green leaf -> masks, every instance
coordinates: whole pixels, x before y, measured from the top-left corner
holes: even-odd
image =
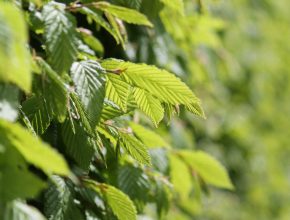
[[[76,62],[72,65],[71,71],[72,79],[76,87],[76,91],[87,114],[90,123],[92,128],[94,129],[98,123],[100,118],[103,104],[105,95],[105,81],[104,77],[99,74],[104,71],[98,62],[91,60]]]
[[[68,175],[69,171],[68,167],[65,161],[62,156],[48,145],[44,143],[34,136],[29,132],[17,124],[12,124],[12,123],[0,120],[0,145],[7,147],[13,147],[17,149],[22,155],[26,160],[28,162],[41,169],[48,174],[55,173],[63,175]]]
[[[86,29],[82,29],[80,28],[78,29],[81,35],[84,42],[91,48],[95,51],[97,52],[97,54],[102,56],[104,52],[104,48],[101,42],[96,38],[92,35],[91,31],[90,31]]]
[[[32,77],[30,67],[30,55],[26,46],[28,41],[28,37],[24,17],[17,7],[15,7],[12,3],[6,2],[0,2],[0,61],[0,81],[15,83],[19,87],[29,93],[31,86],[31,81]]]
[[[106,2],[98,2],[98,8],[104,11],[105,12],[109,13],[120,19],[125,21],[125,22],[139,25],[143,25],[151,27],[153,26],[151,22],[148,20],[146,16],[135,10],[124,7],[113,5]]]
[[[66,184],[65,180],[58,176],[53,176],[52,179],[54,184],[51,184],[51,185],[48,189],[45,194],[45,198],[44,211],[49,220],[68,220],[66,219],[75,220],[85,220],[84,216],[76,205],[74,199],[75,201],[74,195],[67,183]]]
[[[166,182],[164,184],[164,181],[158,181],[157,179],[156,184],[156,193],[155,197],[157,213],[158,213],[159,219],[164,219],[164,217],[167,213],[170,208],[172,197],[172,191],[171,189]]]
[[[110,207],[116,216],[121,220],[135,220],[136,218],[136,209],[133,203],[126,194],[112,186],[108,185],[106,185],[107,189],[104,192],[105,196]]]
[[[44,98],[36,96],[32,96],[24,101],[22,105],[22,109],[25,114],[29,120],[32,126],[34,131],[38,134],[43,134],[49,126],[53,116],[52,108],[48,108],[46,100]]]
[[[119,117],[125,114],[121,109],[114,105],[110,105],[106,104],[107,105],[104,105],[101,115],[101,121],[104,121],[102,122],[113,119],[117,117]]]
[[[132,122],[129,123],[129,124],[132,129],[134,133],[147,147],[152,148],[165,147],[169,147],[169,144],[164,141],[163,138],[156,133],[151,130],[140,125]]]
[[[136,205],[138,204],[143,205],[148,200],[148,196],[150,188],[150,184],[148,176],[139,168],[138,168],[128,165],[119,168],[118,173],[118,188],[120,189],[126,194],[134,201]]]
[[[10,203],[9,203],[5,211],[4,218],[4,220],[45,220],[45,218],[41,213],[40,211],[39,211],[35,208],[23,202],[19,201],[14,201]]]
[[[130,85],[127,83],[123,81],[121,77],[115,74],[111,74],[109,73],[107,74],[106,75],[107,80],[106,87],[106,97],[110,100],[112,101],[119,106],[124,111],[128,110],[127,109],[127,104],[129,93]]]
[[[0,170],[0,200],[5,201],[14,200],[12,199],[21,198],[32,198],[36,196],[45,186],[46,185],[43,181],[33,174],[29,172],[24,169],[21,169],[17,167],[9,166],[5,166],[7,167],[1,167]],[[0,142],[2,141],[1,139]]]
[[[76,58],[77,52],[77,33],[75,29],[76,24],[75,18],[65,11],[65,5],[60,3],[50,2],[44,6],[42,11],[45,27],[44,35],[46,40],[46,49],[48,54],[49,60],[55,70],[60,74],[68,70],[73,62]]]
[[[121,145],[127,152],[130,156],[140,163],[143,164],[150,166],[151,166],[151,159],[147,149],[146,146],[133,136],[125,133],[119,133],[120,141]]]
[[[195,112],[200,116],[204,117],[203,112],[199,110],[201,109],[199,100],[187,86],[178,78],[173,74],[170,73],[165,70],[159,69],[157,67],[144,64],[136,64],[120,60],[112,59],[107,59],[101,63],[104,68],[110,71],[114,70],[118,70],[122,72],[121,74],[127,82],[134,86],[141,88],[145,90],[159,99],[163,102],[169,103],[173,105],[183,104],[188,107],[198,106]]]
[[[53,111],[53,115],[57,118],[59,122],[63,122],[65,120],[67,112],[67,106],[69,94],[68,94],[66,85],[56,72],[55,73],[52,69],[43,59],[39,58],[37,61],[38,65],[41,67],[43,74],[47,75],[47,80],[45,84],[44,83],[43,93],[45,101],[47,105],[47,112],[51,113]]]
[[[82,7],[80,10],[81,13],[86,15],[88,20],[90,24],[92,20],[96,23],[102,27],[108,32],[112,35],[118,44],[119,44],[121,40],[122,43],[122,39],[119,39],[118,35],[114,29],[111,26],[98,12],[93,9],[90,9],[86,7]]]
[[[224,188],[229,189],[234,189],[234,186],[233,186],[226,170],[220,162],[219,162],[214,158],[208,154],[204,152],[200,151],[187,151],[183,150],[185,151],[180,151],[179,153],[183,159],[188,164],[204,179],[204,181],[215,186]]]
[[[67,154],[71,157],[78,163],[80,167],[86,170],[88,170],[91,161],[95,150],[94,148],[96,148],[94,140],[90,138],[88,134],[80,124],[74,120],[72,122],[75,129],[75,132],[73,131],[71,123],[68,121],[65,122],[62,127],[62,133],[63,141],[65,145],[65,150]]]
[[[19,96],[19,89],[16,87],[12,85],[8,85],[0,84],[0,118],[7,120],[12,121],[12,122],[16,120],[18,116]]]
[[[92,128],[89,121],[87,112],[85,110],[78,96],[78,95],[73,92],[71,92],[70,95],[70,106],[71,110],[69,116],[70,121],[72,122],[72,118],[79,119],[83,127],[85,128],[86,132],[92,136],[96,135],[95,134],[95,132]],[[74,125],[74,123],[72,123],[70,124]],[[74,127],[71,128],[74,130]]]
[[[139,109],[143,111],[146,115],[150,117],[154,125],[157,127],[159,123],[162,119],[164,116],[164,110],[160,102],[157,98],[153,96],[149,93],[142,89],[136,88],[134,88],[133,91],[133,96],[136,102]]]
[[[182,15],[184,14],[184,5],[183,0],[159,0],[164,3],[164,5],[170,8],[170,9],[178,12]]]
[[[124,50],[125,48],[125,42],[127,42],[127,35],[126,30],[122,22],[116,18],[111,14],[109,13],[105,13],[105,15],[110,24],[112,28],[116,34]]]
[[[179,194],[180,198],[180,199],[184,200],[188,198],[190,193],[193,186],[189,167],[179,158],[173,154],[169,154],[170,166],[170,171],[171,181],[174,187],[174,190]]]
[[[107,202],[109,206],[112,210],[114,214],[118,217],[119,220],[136,220],[137,218],[137,212],[133,202],[132,202],[128,196],[121,191],[114,187],[110,185],[104,184],[99,184],[95,182],[91,181],[87,181],[87,185],[98,192],[102,191],[101,192],[106,199]]]
[[[140,9],[141,5],[143,0],[114,0],[118,2],[118,3],[122,3],[121,4],[126,6],[127,7],[136,9]]]

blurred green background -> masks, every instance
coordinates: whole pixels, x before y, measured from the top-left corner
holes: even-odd
[[[290,194],[289,190],[290,176],[289,156],[290,144],[290,106],[289,102],[290,88],[289,56],[290,52],[290,17],[288,0],[242,0],[192,1],[186,0],[185,5],[185,17],[181,17],[170,11],[163,10],[160,17],[169,35],[160,28],[154,36],[135,39],[144,48],[139,48],[136,54],[127,52],[128,57],[138,62],[153,63],[179,74],[193,89],[202,102],[207,116],[207,120],[198,119],[191,115],[182,112],[182,119],[174,119],[170,126],[170,133],[167,137],[175,147],[205,150],[219,159],[227,168],[236,188],[234,192],[210,189],[207,195],[195,196],[187,201],[182,202],[178,209],[172,208],[166,219],[210,219],[215,220],[264,219],[290,219]],[[154,12],[146,13],[150,18],[154,18]],[[162,127],[158,130],[161,134],[166,128]]]

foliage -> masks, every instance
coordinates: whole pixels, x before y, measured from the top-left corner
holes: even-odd
[[[281,165],[278,160],[285,157],[280,146],[290,142],[279,133],[289,130],[283,116],[289,113],[286,96],[289,91],[288,68],[282,64],[290,48],[281,46],[282,36],[266,29],[269,24],[274,31],[277,22],[286,32],[289,19],[282,4],[268,1],[236,1],[232,3],[201,0],[114,0],[102,1],[84,0],[78,1],[62,0],[56,1],[24,0],[20,1],[0,1],[0,204],[0,219],[30,219],[73,220],[112,219],[129,220],[146,218],[155,219],[255,219],[288,218],[289,210],[281,204],[275,205],[264,201],[280,198],[288,202],[283,193],[289,184],[283,175],[289,170]],[[269,163],[269,172],[260,166],[257,161]],[[251,210],[251,205],[257,205],[258,211]],[[282,114],[278,114],[274,106],[278,106]],[[213,199],[217,201],[213,207],[209,207]],[[249,19],[256,19],[258,23],[252,24]],[[275,179],[266,176],[275,173]],[[269,43],[273,47],[268,54]],[[198,96],[202,100],[206,116]],[[223,206],[224,201],[232,206]],[[274,83],[270,87],[268,78]],[[286,186],[278,190],[272,188]],[[222,164],[229,168],[229,173]]]

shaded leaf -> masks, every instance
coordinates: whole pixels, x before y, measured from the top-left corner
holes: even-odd
[[[65,181],[65,180],[58,176],[53,176],[52,178],[53,182],[45,194],[45,205],[44,209],[45,213],[49,220],[68,220],[66,219],[75,220],[84,220],[85,218],[84,216],[74,202],[74,195],[68,185]]]
[[[77,52],[77,37],[75,27],[75,18],[65,11],[65,5],[60,3],[50,2],[44,6],[42,11],[45,27],[44,35],[46,40],[47,51],[49,58],[50,62],[55,70],[60,74],[68,70],[73,62],[76,58]]]
[[[53,116],[53,112],[51,112],[52,109],[48,107],[45,99],[41,97],[33,96],[24,101],[22,105],[22,109],[25,114],[28,118],[32,126],[34,131],[38,134],[40,134],[44,133],[50,124],[51,121]]]
[[[76,62],[72,65],[71,71],[72,79],[75,85],[77,93],[87,114],[90,124],[93,129],[95,128],[100,118],[101,113],[105,95],[105,81],[104,77],[99,74],[104,71],[98,62],[91,60],[86,61]]]
[[[69,121],[66,121],[62,126],[62,135],[63,141],[65,145],[65,150],[67,154],[71,157],[78,163],[80,167],[86,170],[88,170],[88,168],[92,159],[96,147],[94,141],[77,121],[73,120],[72,122],[74,126],[75,130],[75,132],[73,132],[72,126]]]

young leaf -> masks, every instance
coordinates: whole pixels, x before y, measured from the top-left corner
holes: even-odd
[[[175,11],[179,12],[182,16],[184,13],[184,5],[183,0],[159,0],[164,3],[164,5]]]
[[[60,3],[50,2],[44,6],[42,11],[45,27],[44,35],[46,40],[46,47],[49,59],[53,67],[58,73],[62,74],[63,72],[68,70],[75,59],[77,54],[77,37],[75,27],[75,18],[65,11],[65,5]]]
[[[146,115],[150,117],[155,126],[157,127],[159,123],[162,119],[164,115],[164,110],[159,100],[143,89],[135,88],[133,90],[133,95],[139,109],[143,111]]]
[[[110,100],[112,101],[119,106],[124,111],[128,110],[127,109],[127,102],[129,94],[130,85],[122,80],[120,76],[113,74],[107,73],[109,74],[106,74],[107,81],[106,86],[106,97]]]
[[[140,125],[132,122],[129,123],[129,124],[132,129],[134,133],[146,146],[150,148],[163,147],[168,147],[169,145],[163,139],[163,138],[156,133],[151,130]]]
[[[12,123],[0,120],[0,145],[7,147],[13,147],[19,151],[26,160],[26,161],[43,170],[46,174],[56,173],[62,175],[68,175],[69,171],[68,167],[65,161],[62,156],[48,145],[44,143],[34,136],[29,132],[17,124],[12,124]]]
[[[80,28],[78,29],[81,35],[84,42],[91,48],[95,51],[97,52],[97,54],[102,56],[104,52],[104,49],[102,43],[96,38],[92,35],[91,31],[90,31],[86,29]]]
[[[128,196],[121,191],[114,187],[110,185],[104,184],[99,184],[95,182],[91,181],[87,181],[87,185],[91,188],[95,190],[99,193],[101,190],[101,192],[106,199],[109,206],[112,210],[114,214],[118,217],[119,220],[136,220],[137,218],[137,212],[133,202],[132,202]]]
[[[113,15],[118,18],[125,21],[125,22],[139,25],[143,25],[151,27],[153,26],[151,22],[148,20],[146,16],[135,10],[124,7],[113,5],[106,2],[98,2],[98,8],[108,13]]]
[[[208,154],[204,152],[200,151],[193,152],[191,151],[184,151],[186,150],[179,152],[184,161],[191,166],[193,170],[195,170],[204,180],[206,182],[215,186],[224,188],[229,189],[234,189],[234,186],[233,186],[226,170],[222,165],[220,162],[219,162],[214,158]]]
[[[98,24],[99,25],[112,35],[115,40],[119,44],[121,40],[122,43],[122,39],[119,39],[118,34],[116,32],[106,20],[99,14],[94,10],[86,7],[82,7],[80,10],[81,13],[86,15],[88,20],[90,24],[92,19],[96,24]]]
[[[189,167],[179,158],[172,154],[169,154],[170,166],[170,171],[171,181],[174,186],[174,190],[178,193],[181,199],[183,200],[187,199],[192,188],[192,183],[190,171]]]
[[[31,77],[32,79],[30,64],[30,55],[26,46],[28,40],[24,17],[17,7],[13,4],[9,2],[5,2],[1,1],[0,4],[0,61],[0,81],[10,82],[14,83],[26,92],[30,91],[31,83]]]
[[[145,90],[161,100],[163,102],[169,103],[173,105],[181,104],[192,107],[198,106],[195,112],[200,116],[204,117],[203,112],[199,110],[201,109],[199,100],[187,86],[178,78],[174,75],[170,73],[165,70],[158,69],[157,67],[144,64],[136,64],[119,60],[113,59],[107,59],[101,63],[104,68],[108,70],[119,70],[123,71],[122,75],[126,81],[134,86],[136,86]]]
[[[76,62],[72,65],[71,71],[72,79],[75,85],[77,93],[87,114],[88,114],[88,118],[92,128],[94,129],[98,123],[101,113],[105,95],[105,78],[99,74],[104,71],[98,62],[90,60],[86,61]]]
[[[140,163],[143,164],[150,166],[151,164],[151,159],[147,149],[145,145],[144,145],[137,139],[135,137],[128,134],[122,133],[120,132],[119,134],[121,146],[126,150],[129,155]]]

